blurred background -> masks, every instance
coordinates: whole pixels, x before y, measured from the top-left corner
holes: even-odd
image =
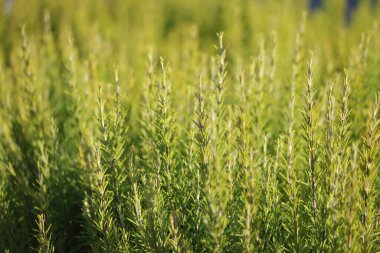
[[[144,1],[134,0],[70,0],[60,1],[38,0],[4,0],[2,6],[0,28],[0,38],[2,50],[6,56],[11,50],[10,46],[13,38],[12,34],[19,33],[21,24],[26,24],[29,31],[44,29],[44,16],[48,10],[50,14],[53,35],[57,38],[70,31],[81,53],[87,53],[97,47],[103,47],[103,53],[114,51],[128,55],[128,60],[133,61],[137,59],[136,54],[146,52],[146,45],[154,45],[167,56],[168,49],[175,50],[179,47],[172,47],[172,43],[181,44],[185,41],[191,43],[191,39],[196,35],[200,42],[199,47],[203,50],[212,50],[217,32],[224,31],[228,39],[229,49],[232,55],[240,56],[252,53],[255,47],[255,41],[258,36],[269,34],[274,31],[278,32],[279,40],[284,41],[290,36],[294,26],[299,26],[303,10],[309,12],[310,29],[319,34],[317,38],[313,36],[312,41],[308,40],[311,48],[326,48],[326,57],[341,57],[340,52],[344,50],[352,39],[356,42],[360,33],[364,32],[364,28],[372,25],[379,13],[378,0],[271,0],[267,1],[257,0],[231,0],[227,1],[211,0],[206,1],[200,0],[185,1],[181,0],[148,0]],[[112,48],[105,45],[100,46],[102,40],[112,44]],[[86,40],[91,34],[94,40]],[[318,45],[329,44],[327,47]]]

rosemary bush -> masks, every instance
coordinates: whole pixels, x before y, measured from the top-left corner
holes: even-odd
[[[26,8],[24,1],[16,0],[2,6],[0,13],[0,183],[0,252],[326,252],[380,252],[380,40],[377,20],[380,8],[362,0],[349,25],[344,19],[344,0],[326,1],[321,9],[307,14],[307,1],[201,1],[74,0],[58,1],[30,0]]]

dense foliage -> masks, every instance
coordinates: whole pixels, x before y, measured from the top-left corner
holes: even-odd
[[[321,8],[308,14],[308,1],[294,0],[277,1],[241,0],[216,1],[134,0],[75,0],[6,1],[0,15],[0,252],[307,252],[380,252],[380,246],[380,65],[380,39],[377,18],[380,11],[370,0],[361,2],[349,23],[344,17],[345,0],[325,1]]]

